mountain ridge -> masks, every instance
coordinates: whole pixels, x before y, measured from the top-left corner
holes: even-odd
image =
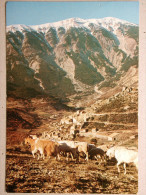
[[[40,93],[45,93],[60,97],[68,97],[75,94],[78,96],[78,93],[93,93],[98,91],[102,91],[102,88],[113,88],[118,85],[120,80],[129,69],[131,67],[138,67],[138,26],[125,21],[109,17],[101,19],[93,19],[85,20],[78,18],[73,18],[56,23],[52,23],[56,28],[52,26],[44,27],[40,25],[35,26],[34,29],[30,26],[21,25],[7,26],[7,76],[10,86],[14,85],[17,90],[20,86],[20,90],[29,88],[39,92]],[[11,92],[15,91],[14,88]]]
[[[130,25],[139,26],[136,24],[132,23],[125,20],[120,19],[112,17],[104,17],[106,18],[94,19],[87,19],[75,18],[71,18],[63,20],[56,22],[47,23],[38,25],[32,25],[16,24],[7,26],[7,31],[9,31],[12,27],[17,28],[20,32],[23,28],[27,28],[31,30],[37,30],[43,28],[48,28],[52,27],[56,28],[61,26],[64,27],[66,26],[67,29],[71,27],[79,27],[83,27],[82,24],[86,24],[85,27],[86,27],[91,23],[99,25],[103,26],[101,25],[104,23],[108,25],[114,23],[112,24],[120,23]],[[75,25],[76,23],[76,26]]]

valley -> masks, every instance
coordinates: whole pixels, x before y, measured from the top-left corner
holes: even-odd
[[[55,159],[54,157],[42,159],[33,158],[30,147],[24,143],[25,138],[31,135],[43,139],[58,141],[66,140],[84,142],[92,144],[106,152],[111,146],[122,146],[133,150],[138,151],[138,36],[139,26],[116,18],[109,17],[101,19],[96,19],[84,20],[80,18],[72,18],[54,23],[50,23],[36,26],[16,25],[7,26],[7,35],[6,39],[7,53],[6,59],[7,67],[7,107],[6,152],[6,192],[33,193],[72,193],[131,194],[136,194],[138,191],[138,172],[135,166],[131,163],[127,164],[127,174],[124,175],[123,165],[120,166],[122,172],[118,173],[115,157],[102,163],[100,159],[93,159],[85,160],[84,154],[81,154],[80,161],[71,158],[67,161],[66,157],[62,155],[60,161]]]
[[[130,92],[120,92],[117,96],[113,96],[104,100],[96,101],[88,107],[76,110],[67,106],[58,104],[53,100],[46,98],[35,98],[30,100],[30,101],[22,99],[15,100],[10,98],[7,104],[8,115],[7,124],[7,148],[6,157],[7,161],[6,180],[6,188],[7,192],[36,193],[119,193],[137,193],[138,185],[138,172],[132,163],[127,165],[127,174],[124,176],[123,167],[121,164],[121,173],[117,173],[116,161],[115,159],[109,160],[105,163],[104,162],[100,163],[100,160],[93,160],[85,161],[84,157],[81,158],[80,163],[70,159],[67,161],[65,157],[61,157],[61,161],[56,161],[54,157],[38,160],[33,158],[29,147],[24,144],[24,139],[30,135],[44,136],[45,139],[83,141],[87,142],[105,150],[114,145],[124,146],[127,148],[137,150],[138,146],[137,101],[137,90],[134,89]]]

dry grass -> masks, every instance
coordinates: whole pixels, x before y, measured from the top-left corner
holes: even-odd
[[[10,100],[6,107],[12,111],[15,111],[16,115],[15,116],[10,114],[8,119],[7,134],[6,178],[6,192],[33,193],[80,193],[123,194],[125,193],[130,194],[135,194],[138,190],[138,175],[135,167],[132,165],[127,165],[127,175],[124,175],[122,165],[121,167],[122,173],[118,174],[116,165],[116,161],[109,161],[105,164],[94,160],[90,160],[86,162],[83,157],[79,163],[71,160],[68,163],[64,157],[61,158],[61,161],[57,161],[53,158],[38,161],[32,158],[30,148],[23,145],[24,138],[31,134],[41,133],[46,130],[50,132],[57,129],[54,123],[58,124],[61,118],[69,115],[73,113],[73,111],[64,110],[57,110],[45,100],[33,99],[32,101],[24,102],[19,100],[17,101]],[[92,129],[96,127],[107,133],[111,133],[115,131],[122,133],[128,131],[128,138],[136,132],[137,121],[136,120],[137,117],[136,113],[124,115],[120,114],[116,115],[108,114],[97,118],[101,120],[99,123],[94,121],[85,123],[85,126]],[[109,145],[113,143],[119,144],[119,141],[109,142],[105,139],[95,138],[97,141],[96,146],[103,145]],[[128,140],[126,136],[127,142],[124,143],[125,146],[137,146],[137,138]],[[82,137],[78,136],[75,140],[91,143],[92,141],[92,137]],[[62,131],[62,137],[69,133],[69,129]],[[103,104],[102,108],[106,108],[102,112],[111,108],[112,104],[109,107]],[[34,120],[39,119],[39,124],[34,127]],[[28,128],[24,128],[23,124],[27,123],[31,126]],[[134,125],[129,126],[124,123],[134,123]],[[115,107],[123,103],[118,103],[113,109],[119,109]],[[113,124],[104,123],[109,121],[113,122]],[[17,113],[15,108],[20,111]]]

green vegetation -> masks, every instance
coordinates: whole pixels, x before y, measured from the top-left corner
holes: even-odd
[[[31,49],[33,49],[37,51],[37,52],[40,51],[45,51],[45,47],[41,47],[43,46],[41,44],[43,43],[39,40],[41,39],[38,39],[37,35],[36,37],[36,32],[35,34],[27,31],[25,33],[26,40],[27,38],[27,42],[30,46],[31,44]]]
[[[64,47],[71,46],[74,40],[75,42],[77,39],[77,34],[79,30],[76,28],[72,28],[74,27],[70,28],[66,33],[65,36],[65,40],[66,44],[65,42]]]
[[[15,33],[9,32],[6,34],[6,39],[9,40],[10,43],[14,45],[13,46],[20,48],[22,46],[22,42],[20,41],[22,39],[24,38],[20,35],[20,34],[19,32],[19,37],[21,37],[21,39],[19,40],[18,38],[17,35],[13,34]],[[17,32],[17,34],[18,34],[18,33]]]
[[[89,33],[87,32],[89,31],[81,28],[77,29],[79,28],[72,28],[68,30],[65,36],[65,38],[66,44],[65,42],[64,47],[69,46],[71,46],[73,42],[77,41],[77,46],[80,51],[81,49],[85,52],[86,50],[97,51],[101,50],[101,47],[97,39]]]
[[[66,78],[66,73],[59,67],[54,63],[48,60],[48,64],[47,62],[42,60],[41,63],[41,67],[39,72],[36,76],[42,80],[42,83],[47,93],[48,91],[50,95],[54,95],[58,97],[65,97],[66,95],[70,95],[74,93],[74,87],[71,82],[70,79]]]
[[[39,93],[42,93],[43,89],[39,85],[39,80],[40,78],[47,94],[61,98],[64,98],[75,93],[74,87],[71,81],[67,76],[65,71],[56,64],[55,59],[55,52],[53,52],[53,48],[58,44],[58,35],[64,36],[65,43],[63,48],[66,52],[66,57],[71,58],[75,65],[75,78],[85,84],[92,86],[101,82],[99,89],[103,87],[116,87],[116,81],[120,79],[123,72],[128,70],[131,66],[136,65],[138,66],[138,45],[135,51],[135,58],[127,57],[126,53],[118,48],[118,41],[114,35],[106,29],[102,28],[98,29],[94,33],[98,32],[97,37],[105,38],[108,42],[110,46],[110,42],[116,53],[115,55],[120,57],[120,60],[122,57],[122,66],[119,72],[117,74],[117,70],[110,61],[104,54],[104,48],[103,50],[97,38],[93,36],[89,30],[85,28],[70,28],[66,33],[64,28],[60,27],[58,30],[58,34],[54,28],[50,28],[45,37],[43,33],[38,33],[35,31],[30,31],[24,30],[25,35],[20,32],[16,31],[16,33],[11,32],[7,33],[7,44],[11,44],[10,47],[7,47],[7,53],[11,53],[7,58],[7,72],[9,83],[8,88],[13,94],[17,93],[22,96],[23,94],[32,95]],[[125,31],[128,36],[138,41],[138,27],[133,26],[129,27]],[[29,67],[29,63],[33,61],[37,60],[40,66],[39,72],[35,75],[33,70]],[[106,81],[100,73],[99,69],[106,72]],[[59,62],[61,63],[64,58],[60,57]],[[90,59],[94,62],[95,67],[91,64]],[[24,35],[26,40],[23,43]],[[91,24],[91,27],[94,28],[94,25]],[[76,44],[76,47],[73,47],[73,44]],[[35,76],[39,79],[38,80],[33,77]],[[76,96],[77,100],[80,96]],[[110,49],[111,45],[110,47],[105,49]]]
[[[106,87],[110,87],[113,88],[117,85],[111,80],[109,80],[102,82],[102,83],[99,88],[99,90],[102,88]]]
[[[116,68],[112,68],[108,66],[105,66],[105,70],[108,75],[110,76],[114,76],[116,73]]]
[[[138,56],[133,56],[135,57],[131,58],[128,56],[125,60],[121,68],[121,71],[123,71],[127,72],[130,67],[134,65],[137,65],[138,67]]]
[[[117,72],[114,77],[110,78],[109,77],[106,81],[102,82],[99,88],[100,89],[104,87],[109,87],[114,88],[116,85],[116,81],[120,80],[122,73],[121,72]]]
[[[40,95],[43,95],[43,93],[34,89],[34,88],[16,86],[10,83],[8,83],[7,86],[7,96],[9,97],[22,98],[24,99],[33,98]]]
[[[19,53],[20,56],[22,56],[21,48],[22,46],[22,40],[13,33],[12,32],[8,32],[6,35],[7,45],[8,43],[8,42],[12,45],[14,50],[18,53]],[[21,37],[22,39],[24,38],[22,37]]]
[[[89,23],[89,27],[92,29],[94,26],[94,24],[93,23]]]
[[[90,49],[94,51],[99,51],[101,49],[101,45],[100,44],[96,38],[90,34],[87,34],[86,41],[87,48],[90,50]]]
[[[65,33],[65,29],[62,27],[58,28],[58,31],[59,35],[64,35]]]
[[[107,30],[104,28],[100,28],[96,30],[94,30],[95,35],[96,33],[98,37],[99,34],[101,37],[101,33],[104,39],[106,38],[112,41],[115,45],[119,45],[119,41],[115,35],[111,32]]]
[[[123,63],[127,57],[127,55],[123,50],[119,49],[119,47],[118,46],[114,46],[113,50],[114,48],[114,50],[117,54],[118,55],[122,54],[123,56],[123,58],[121,62]]]
[[[130,26],[126,32],[126,36],[127,35],[132,38],[135,39],[138,44],[139,35],[138,37],[139,33],[139,27],[135,26]]]
[[[103,36],[109,38],[111,40],[115,40],[114,35],[109,31],[103,28],[100,30],[102,32]]]
[[[135,56],[138,56],[139,52],[139,49],[137,45],[134,53]]]
[[[24,36],[21,32],[17,31],[16,30],[16,34],[15,32],[17,38],[22,41],[24,38]]]
[[[92,61],[94,61],[94,62],[97,67],[97,68],[104,67],[105,67],[105,72],[106,70],[107,75],[112,76],[114,76],[116,73],[116,68],[115,67],[110,67],[110,65],[112,66],[112,63],[105,57],[103,53],[98,54],[100,55],[94,56],[94,54],[92,54],[89,56]],[[109,66],[107,65],[108,63],[109,65]]]
[[[20,54],[18,55],[21,55],[21,51],[17,45],[10,39],[8,40],[11,45],[12,45],[14,50],[18,53]]]
[[[58,38],[56,30],[54,28],[50,28],[46,35],[46,37],[47,41],[53,45],[54,47],[58,42]]]
[[[93,62],[94,60],[94,62],[98,69],[101,65],[105,65],[100,61],[99,57],[94,55],[94,53],[91,53],[89,56],[89,57]]]
[[[100,82],[104,79],[100,73],[98,72],[97,71],[92,65],[91,67],[90,61],[89,61],[87,56],[82,53],[78,53],[70,52],[72,53],[68,53],[68,54],[73,61],[76,66],[75,71],[75,78],[80,81],[84,83],[89,85],[93,85]]]
[[[15,65],[11,71],[8,68],[7,71],[7,95],[9,96],[22,97],[20,98],[34,97],[42,92],[39,86],[38,85],[38,80],[37,82],[34,78],[34,73],[31,69],[21,62],[19,64]],[[12,83],[10,78],[13,78],[13,82]],[[7,66],[7,68],[9,64],[8,62]]]
[[[69,46],[71,46],[71,41],[72,43],[71,39],[72,40],[70,35],[67,35],[65,38],[66,44],[64,44],[64,47]]]
[[[122,74],[120,73],[122,72],[117,72],[114,78],[113,77],[113,81],[117,81],[120,80]]]
[[[73,61],[76,66],[75,73],[75,78],[86,84],[91,85],[93,85],[100,82],[104,80],[104,79],[101,74],[97,71],[97,69],[92,66],[89,59],[91,59],[99,69],[102,65],[105,69],[106,73],[110,76],[114,76],[116,73],[116,68],[112,67],[110,67],[106,64],[108,64],[112,66],[111,62],[104,56],[101,46],[96,38],[89,33],[88,34],[88,30],[83,29],[71,28],[67,33],[65,39],[66,42],[64,46],[71,46],[75,40],[77,42],[76,44],[78,48],[77,52],[76,53],[72,51],[70,52],[66,52],[66,53]],[[99,53],[99,54],[95,56],[94,53],[95,51]]]

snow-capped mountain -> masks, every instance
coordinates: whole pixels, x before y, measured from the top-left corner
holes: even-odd
[[[138,66],[138,26],[134,24],[116,18],[108,17],[101,19],[90,19],[86,20],[78,18],[72,18],[58,22],[32,26],[20,25],[12,25],[7,27],[7,71],[8,85],[11,92],[16,91],[20,94],[25,90],[21,90],[26,88],[28,93],[48,93],[54,96],[62,97],[63,96],[67,96],[81,92],[95,89],[96,92],[106,87],[114,87],[123,75],[128,71],[131,66],[134,68]]]
[[[117,28],[119,28],[121,24],[124,25],[126,25],[137,26],[137,25],[124,20],[116,19],[118,18],[108,17],[104,17],[106,18],[98,19],[87,19],[87,20],[79,18],[72,18],[56,22],[52,23],[43,24],[41,25],[33,25],[29,26],[25,25],[11,25],[7,27],[7,31],[11,31],[14,32],[18,31],[22,32],[23,30],[27,30],[31,31],[34,30],[38,32],[45,32],[51,27],[56,29],[57,31],[58,29],[58,28],[62,27],[66,30],[67,30],[72,27],[84,28],[90,29],[90,25],[91,23],[98,26],[106,28],[108,30],[109,26],[110,28],[111,26],[116,33]]]

